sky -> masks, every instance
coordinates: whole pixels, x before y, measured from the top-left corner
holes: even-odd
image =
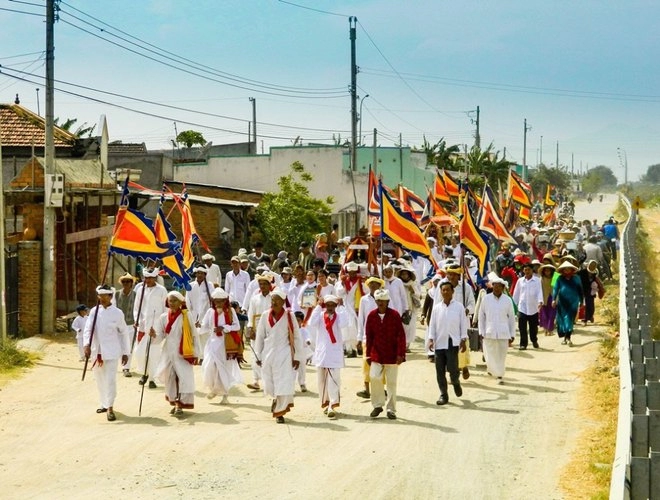
[[[362,143],[372,145],[376,128],[378,145],[422,146],[423,141],[472,146],[478,105],[482,148],[490,144],[509,160],[523,164],[525,119],[527,123],[526,164],[556,165],[559,148],[559,165],[578,173],[598,165],[607,165],[622,183],[627,162],[629,181],[637,180],[651,164],[660,163],[660,48],[657,33],[660,3],[654,0],[552,0],[397,1],[393,0],[63,0],[55,28],[55,116],[93,125],[106,116],[111,140],[145,143],[149,149],[170,148],[177,132],[194,129],[214,144],[246,142],[254,97],[256,103],[258,151],[268,152],[270,147],[292,145],[298,137],[304,144],[343,141],[351,137],[349,16],[356,16],[356,55]],[[45,0],[0,0],[0,102],[12,103],[18,93],[22,106],[45,115]]]

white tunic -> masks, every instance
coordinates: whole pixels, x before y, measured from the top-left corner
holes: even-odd
[[[210,336],[205,346],[202,367],[202,377],[204,383],[211,391],[226,394],[231,387],[243,383],[239,365],[236,359],[227,359],[225,347],[225,336],[231,332],[240,332],[240,325],[236,313],[230,309],[232,322],[227,324],[224,312],[219,312],[216,319],[216,309],[209,309],[203,319],[200,330],[200,334]],[[221,330],[219,335],[217,329]]]
[[[259,294],[253,296],[247,309],[248,320],[246,327],[256,329],[259,323],[260,318],[264,312],[271,308],[271,295],[269,294],[265,296],[260,291]]]
[[[433,340],[435,350],[447,349],[449,340],[451,337],[453,347],[459,346],[460,341],[467,338],[467,333],[468,323],[463,306],[454,300],[447,305],[443,300],[434,306],[431,317],[431,321],[428,326],[427,333],[427,341]]]
[[[91,347],[91,359],[96,359],[98,353],[103,360],[112,360],[119,359],[124,355],[130,355],[130,346],[126,332],[126,327],[122,311],[115,306],[111,305],[109,307],[97,306],[93,307],[90,312],[89,318],[85,325],[83,335],[83,345]],[[94,325],[94,334],[90,344],[90,341],[92,325]],[[94,318],[96,313],[98,307],[98,316],[94,323]]]
[[[213,283],[207,278],[207,280],[200,283],[196,280],[190,282],[191,288],[190,290],[186,292],[186,304],[194,323],[201,322],[211,305],[210,295],[214,289]]]
[[[361,298],[358,316],[357,325],[357,340],[361,342],[366,341],[365,332],[366,321],[368,316],[373,310],[377,309],[377,305],[375,299],[370,293]]]
[[[514,290],[513,297],[514,302],[518,305],[518,311],[526,315],[533,315],[539,313],[539,306],[544,303],[541,279],[537,276],[532,275],[531,279],[521,278],[516,282],[516,286]]]
[[[206,280],[213,284],[217,284],[218,288],[222,286],[222,278],[220,269],[217,264],[214,263],[209,266],[205,266],[207,270]],[[211,289],[213,289],[213,285]]]
[[[385,288],[390,292],[390,300],[389,307],[396,310],[401,316],[408,308],[407,294],[403,283],[401,279],[397,277],[394,277],[390,279],[385,279]]]
[[[166,310],[167,290],[163,285],[156,284],[152,287],[146,287],[144,293],[140,315],[138,318],[138,310],[140,306],[140,297],[144,283],[138,283],[135,288],[136,294],[136,299],[134,305],[134,312],[133,316],[138,324],[138,331],[148,333],[150,329],[156,321]]]
[[[304,354],[301,337],[297,323],[293,313],[285,310],[280,319],[271,326],[269,321],[270,309],[261,316],[257,329],[255,344],[255,351],[261,362],[262,373],[265,394],[275,397],[280,396],[292,396],[295,391],[295,383],[297,374],[292,365],[292,357],[300,362],[300,369],[304,369]],[[293,333],[293,350],[288,336],[291,328]]]
[[[180,346],[183,333],[183,313],[174,322],[169,334],[165,331],[168,321],[168,313],[166,312],[159,317],[154,326],[158,339],[162,339],[162,355],[156,373],[156,377],[163,383],[167,384],[167,380],[171,380],[171,374],[173,370],[178,378],[178,393],[194,393],[195,389],[193,367],[180,353]],[[197,332],[191,314],[187,315],[195,346],[195,356],[200,357],[198,338]]]
[[[513,339],[515,336],[515,316],[512,299],[504,293],[498,298],[492,293],[486,295],[481,302],[479,312],[479,333],[483,338],[498,339]]]
[[[336,319],[332,328],[335,341],[334,344],[325,326],[325,316],[326,310],[320,306],[316,306],[309,320],[309,326],[313,328],[316,334],[314,357],[312,361],[315,366],[327,368],[340,368],[344,366],[344,358],[342,330],[348,323],[348,317],[345,308],[342,306],[336,308],[335,313]]]

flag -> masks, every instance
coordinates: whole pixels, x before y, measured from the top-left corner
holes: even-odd
[[[486,240],[476,227],[473,219],[468,209],[468,204],[466,199],[461,204],[461,211],[462,217],[459,226],[460,242],[477,257],[479,262],[479,273],[484,277],[488,254],[488,246]]]
[[[426,256],[433,260],[426,238],[412,215],[397,207],[380,182],[381,210],[381,223],[382,235],[395,241],[414,254]]]
[[[368,226],[370,234],[374,237],[379,237],[381,233],[380,223],[381,205],[378,181],[374,172],[370,166],[369,170],[368,185],[368,195],[367,208]]]
[[[182,244],[182,258],[184,268],[189,274],[195,263],[195,257],[193,247],[199,240],[199,239],[193,219],[187,190],[184,183],[180,203],[177,203],[181,212]]]
[[[440,203],[444,202],[446,203],[450,203],[451,199],[446,189],[441,175],[439,171],[436,171],[436,176],[435,176],[433,192],[433,196],[436,202]]]
[[[181,253],[181,244],[176,241],[176,237],[164,215],[163,209],[165,187],[164,185],[154,225],[154,233],[159,244],[169,244],[175,247],[176,251],[172,254],[161,258],[161,264],[162,268],[174,281],[176,287],[190,290],[190,286],[189,282],[191,278],[187,272],[183,262],[183,257]]]
[[[548,184],[546,189],[546,193],[544,201],[544,205],[547,207],[554,207],[557,203],[552,199],[551,194],[552,189],[550,184]]]
[[[521,205],[520,210],[518,215],[520,219],[528,221],[532,220],[531,219],[531,211],[529,207],[522,206]]]
[[[545,226],[549,226],[551,225],[556,221],[557,217],[557,213],[558,207],[555,207],[547,212],[547,214],[545,214],[543,218],[543,222]]]
[[[405,203],[411,209],[415,216],[418,221],[420,220],[424,212],[425,206],[425,202],[411,190],[405,187],[406,186],[399,185],[399,199],[401,203]]]
[[[123,187],[121,199],[116,218],[113,232],[108,249],[109,253],[118,254],[130,257],[157,260],[174,252],[173,246],[168,242],[160,244],[155,237],[152,221],[141,212],[128,208],[128,199],[129,191],[128,186],[129,178],[127,177]]]
[[[532,204],[528,194],[531,190],[531,186],[525,182],[516,174],[510,169],[509,174],[507,198],[511,201],[514,201],[525,207],[531,208]]]
[[[477,219],[477,225],[480,230],[497,240],[516,244],[515,238],[507,229],[497,211],[494,205],[494,194],[490,186],[486,185],[483,193],[481,210]]]
[[[458,197],[460,193],[460,187],[458,182],[452,178],[452,177],[447,171],[443,169],[443,178],[444,184],[447,194],[451,197]]]

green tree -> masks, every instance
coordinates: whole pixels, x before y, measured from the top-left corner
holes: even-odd
[[[191,148],[194,145],[204,146],[207,142],[201,133],[196,131],[191,130],[187,130],[179,133],[176,138],[176,142],[183,143],[187,148]]]
[[[494,151],[494,147],[492,143],[484,150],[475,145],[470,150],[465,158],[461,158],[455,162],[455,168],[461,170],[467,168],[469,176],[469,184],[478,195],[487,181],[492,188],[497,188],[499,180],[502,185],[506,185],[509,170],[513,163],[509,161],[499,157],[499,151]]]
[[[303,164],[295,161],[291,166],[291,171],[288,175],[280,177],[277,183],[279,187],[279,192],[266,192],[255,214],[255,222],[259,238],[263,241],[266,248],[272,251],[284,250],[295,252],[300,242],[305,241],[311,242],[316,234],[327,231],[330,223],[331,205],[335,202],[331,196],[323,200],[314,198],[310,194],[308,185],[313,179],[310,173],[306,171]]]
[[[646,173],[640,178],[641,182],[649,184],[660,184],[660,164],[655,164],[648,167]]]
[[[543,164],[540,164],[538,168],[530,171],[530,183],[534,193],[544,198],[546,191],[546,186],[549,184],[557,189],[558,192],[565,191],[570,188],[570,175],[566,172],[559,168],[555,167],[550,168]]]
[[[59,117],[54,118],[54,125],[61,129],[71,133],[78,138],[91,137],[96,125],[90,126],[85,122],[74,131],[72,131],[72,128],[78,120],[75,118],[69,118],[65,120],[62,124],[59,124]]]
[[[460,151],[460,147],[457,145],[447,146],[445,139],[442,138],[434,144],[428,142],[424,135],[421,148],[412,147],[414,151],[420,151],[425,153],[427,158],[427,165],[434,165],[440,168],[452,169],[454,164],[454,159]]]
[[[585,193],[595,193],[602,190],[606,190],[616,188],[618,182],[611,169],[608,167],[601,165],[590,169],[582,179],[582,188]]]

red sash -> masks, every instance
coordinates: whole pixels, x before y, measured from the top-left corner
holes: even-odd
[[[347,294],[349,292],[355,284],[360,282],[361,281],[360,276],[357,276],[353,279],[349,278],[351,277],[346,277],[344,280],[344,286],[346,290]]]
[[[278,316],[275,316],[275,315],[272,309],[271,309],[268,316],[268,320],[270,327],[272,327],[281,319],[283,314],[284,314],[285,310],[283,308],[282,310]]]
[[[214,323],[216,335],[220,337],[224,334],[218,324],[219,314],[217,308],[214,311]],[[233,339],[238,346],[242,342],[238,331],[231,331],[227,332]],[[231,315],[229,308],[224,308],[224,314],[225,324],[228,325],[232,324],[232,320]]]
[[[175,313],[173,315],[172,310],[168,311],[168,322],[165,328],[165,332],[168,334],[170,333],[172,328],[173,324],[176,320],[182,313],[181,309],[180,309]]]
[[[330,337],[331,343],[334,344],[336,343],[336,339],[334,334],[333,332],[333,328],[334,324],[337,319],[337,314],[335,313],[332,319],[330,319],[328,314],[326,311],[324,314],[324,319],[325,327]]]

